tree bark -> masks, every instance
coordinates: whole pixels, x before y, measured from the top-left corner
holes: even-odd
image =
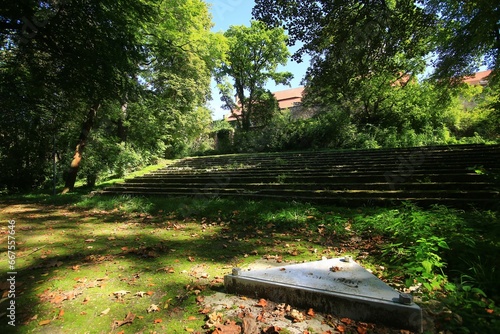
[[[100,108],[100,104],[94,104],[89,110],[87,117],[83,125],[71,164],[67,174],[65,182],[65,186],[62,192],[63,194],[73,190],[82,158],[82,155],[88,140],[89,134],[94,124],[98,109]]]

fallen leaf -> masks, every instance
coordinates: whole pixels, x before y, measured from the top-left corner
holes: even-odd
[[[129,293],[130,293],[130,291],[122,290],[114,292],[113,291],[113,295],[114,295],[118,298],[120,298]]]
[[[336,328],[339,332],[344,333],[345,331],[345,326],[340,324],[341,325],[337,325]]]
[[[263,307],[263,308],[267,306],[267,301],[264,299],[260,299],[258,303],[257,302],[256,306]]]
[[[39,326],[43,326],[47,325],[52,321],[50,320],[43,320],[39,322]]]
[[[152,296],[154,293],[154,291],[149,291],[146,293],[148,296]]]
[[[59,318],[65,315],[63,314],[65,313],[63,309],[62,308],[59,312],[58,316]]]
[[[313,309],[311,308],[310,308],[307,313],[307,315],[312,316],[310,317],[314,317],[315,315],[315,313]]]
[[[486,312],[489,314],[493,314],[494,312],[494,310],[492,309],[486,309]]]
[[[171,298],[167,300],[164,305],[164,309],[166,309],[170,306]]]
[[[109,313],[110,309],[111,308],[108,308],[106,309],[100,313],[101,317],[103,315],[107,315]]]
[[[137,292],[133,295],[137,296],[142,297],[147,293],[143,291],[138,291],[140,292]]]
[[[85,242],[90,243],[97,241],[94,239],[86,239]]]
[[[290,317],[292,317],[294,323],[301,322],[305,320],[305,317],[302,312],[299,311],[295,309],[292,309],[289,314]]]
[[[115,320],[113,323],[113,329],[115,329],[129,323],[132,323],[135,318],[135,316],[133,313],[129,312],[123,321],[119,321]]]
[[[158,305],[154,304],[152,304],[148,307],[147,312],[148,313],[161,311],[160,310],[159,308]]]
[[[340,321],[348,325],[352,324],[353,320],[349,318],[341,318]]]
[[[231,321],[227,320],[224,324],[219,324],[217,325],[215,331],[212,333],[227,334],[239,334],[242,332],[242,328],[238,325],[237,325],[235,321]]]
[[[115,237],[111,236],[111,237],[106,238],[111,241],[117,239]]]
[[[209,314],[208,317],[208,319],[205,324],[207,328],[210,328],[218,324],[222,323],[223,319],[223,314],[219,312],[219,313],[215,311],[214,312]]]
[[[154,322],[156,324],[163,322],[162,321],[162,319],[155,319]]]
[[[362,326],[358,326],[357,329],[358,334],[366,334],[367,332],[367,328]]]
[[[189,255],[188,260],[191,262],[195,262],[195,258],[190,256]]]

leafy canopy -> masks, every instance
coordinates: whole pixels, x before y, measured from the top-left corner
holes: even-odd
[[[376,0],[310,1],[286,0],[279,1],[257,0],[253,13],[254,17],[263,21],[272,26],[280,26],[288,30],[291,44],[300,43],[300,47],[293,57],[299,61],[305,53],[311,56],[311,64],[306,76],[307,96],[316,106],[319,102],[339,104],[352,112],[364,112],[363,121],[376,121],[380,108],[382,103],[388,99],[388,92],[395,83],[407,81],[410,77],[423,71],[425,67],[424,57],[430,52],[429,41],[433,26],[433,16],[427,14],[410,0],[396,0],[390,1]]]
[[[287,37],[281,28],[270,29],[262,22],[252,21],[250,27],[242,26],[232,26],[223,34],[227,39],[229,47],[225,60],[216,71],[216,80],[222,95],[222,100],[225,105],[238,120],[240,128],[248,130],[252,123],[256,124],[262,121],[276,106],[276,101],[272,94],[265,89],[265,85],[271,79],[277,84],[289,84],[292,77],[291,72],[278,72],[278,65],[286,65],[290,54],[286,45]],[[233,100],[234,90],[237,99]]]
[[[436,70],[433,77],[441,80],[446,79],[457,79],[474,73],[483,65],[497,72],[500,65],[500,3],[495,0],[475,0],[467,1],[445,0],[421,0],[426,12],[437,15],[439,31],[435,36],[437,47],[436,51],[437,57],[435,64]]]

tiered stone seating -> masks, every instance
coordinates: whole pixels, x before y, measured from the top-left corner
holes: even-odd
[[[103,194],[116,194],[170,196],[194,196],[203,198],[220,197],[268,198],[349,205],[394,203],[404,201],[412,201],[422,205],[438,203],[463,206],[469,204],[494,204],[499,202],[500,145],[457,145],[391,149],[278,153],[229,155],[187,158],[165,168],[105,189]]]

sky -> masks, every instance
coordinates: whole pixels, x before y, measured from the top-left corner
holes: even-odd
[[[249,26],[252,15],[252,9],[254,5],[254,0],[206,0],[211,7],[212,18],[215,25],[212,30],[216,32],[224,32],[232,25],[242,25]],[[290,59],[286,67],[280,67],[278,71],[288,71],[295,75],[290,86],[278,85],[277,87],[273,82],[269,82],[266,87],[273,92],[301,86],[301,81],[308,67],[309,63],[305,61],[299,64]],[[215,82],[212,82],[212,101],[208,104],[213,113],[213,119],[218,120],[222,119],[224,114],[228,114],[230,112],[221,108],[222,104]],[[290,48],[290,52],[293,53],[295,49]]]

